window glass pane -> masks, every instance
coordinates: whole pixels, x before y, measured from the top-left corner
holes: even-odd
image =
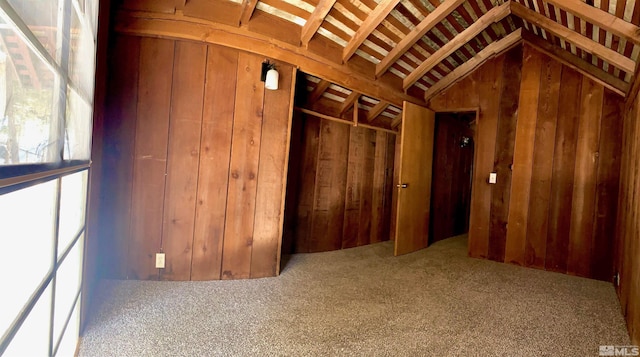
[[[57,179],[42,184],[0,196],[0,251],[2,256],[0,260],[0,281],[2,285],[0,316],[0,336],[4,333],[50,270],[52,266],[53,250],[53,234],[56,206],[56,199]]]
[[[58,33],[58,0],[7,0],[38,39],[55,60],[59,62],[59,49],[57,37]]]
[[[64,153],[64,160],[89,160],[90,156],[92,117],[92,107],[81,98],[74,90],[68,89],[67,101],[66,122]]]
[[[71,82],[77,86],[86,98],[92,100],[93,96],[94,82],[95,58],[95,39],[91,28],[92,24],[83,15],[78,13],[74,5],[71,18],[71,35],[69,65],[69,74]]]
[[[59,133],[57,117],[57,100],[54,89],[57,75],[27,46],[23,40],[4,19],[0,18],[0,88],[0,165],[9,165],[25,163],[53,162],[58,160],[56,153],[59,139]],[[5,16],[1,11],[0,15]]]
[[[61,341],[57,351],[55,355],[58,357],[74,356],[79,335],[79,328],[80,322],[79,318],[80,312],[80,297],[76,303],[73,314],[64,332],[64,336]]]
[[[62,178],[61,191],[60,216],[58,243],[58,254],[62,254],[84,225],[86,196],[87,192],[87,181],[88,171],[86,170],[81,172],[66,176]]]
[[[32,310],[8,346],[3,355],[8,357],[15,356],[47,356],[49,353],[49,335],[51,312],[51,283],[41,296]]]
[[[59,268],[56,274],[55,308],[54,317],[54,341],[57,341],[61,335],[63,327],[75,301],[75,298],[80,288],[82,265],[82,259],[84,242],[82,237],[81,237]]]

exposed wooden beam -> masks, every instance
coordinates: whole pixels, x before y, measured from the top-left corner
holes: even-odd
[[[492,24],[500,21],[510,14],[510,3],[506,2],[499,6],[493,8],[481,17],[470,26],[452,39],[430,56],[403,80],[403,87],[405,90],[410,87],[427,73],[440,63],[483,31]]]
[[[310,41],[318,30],[326,17],[335,4],[336,0],[320,0],[318,4],[303,27],[301,31],[301,44],[306,47],[307,47]]]
[[[307,101],[308,104],[311,104],[317,101],[327,89],[331,84],[331,82],[321,79],[316,85],[314,89],[310,94]]]
[[[391,128],[393,129],[399,126],[402,122],[403,113],[401,111],[399,114],[395,116],[391,122]]]
[[[335,117],[327,115],[317,112],[303,108],[296,107],[295,110],[310,115],[320,118],[344,124],[350,125],[354,125],[354,122],[340,118]],[[364,124],[358,124],[354,126],[356,126],[374,130],[381,131],[393,134],[398,134],[398,132],[393,130],[388,129]]]
[[[474,57],[458,67],[441,79],[425,92],[425,101],[427,101],[452,84],[460,80],[480,66],[489,59],[509,49],[522,41],[522,29],[520,28],[498,41],[494,42],[487,46]]]
[[[359,116],[359,107],[357,102],[354,102],[353,109],[353,125],[357,127],[358,126]]]
[[[373,107],[367,114],[367,122],[371,122],[381,114],[388,107],[390,103],[389,103],[385,101],[381,100],[378,104]]]
[[[340,110],[340,115],[342,115],[350,108],[355,104],[353,103],[357,103],[359,98],[361,94],[355,91],[352,91],[352,92],[345,100],[342,104],[342,106]]]
[[[593,40],[583,36],[579,33],[569,29],[546,17],[518,3],[511,1],[511,10],[513,14],[535,25],[544,29],[592,54],[606,61],[627,73],[633,74],[635,69],[635,62],[621,54]]]
[[[376,67],[375,73],[377,78],[383,74],[407,51],[421,38],[436,25],[440,22],[465,1],[463,0],[446,0],[433,11],[429,14],[410,32],[405,36],[401,40]]]
[[[356,31],[354,35],[344,48],[342,58],[344,63],[349,60],[349,59],[366,39],[382,22],[390,13],[401,0],[382,0],[368,16]]]
[[[579,0],[546,0],[546,2],[575,15],[587,22],[597,26],[604,30],[623,38],[625,38],[635,44],[640,46],[640,29],[639,27],[616,16],[593,6],[587,4]]]
[[[258,0],[244,0],[242,4],[242,11],[240,19],[240,23],[241,25],[246,24],[248,23],[252,16],[255,10]]]
[[[603,85],[618,94],[624,96],[628,90],[629,86],[627,83],[601,69],[563,49],[556,46],[528,31],[523,31],[522,36],[525,41],[540,51],[597,82]]]
[[[373,73],[366,75],[346,65],[336,63],[320,55],[298,46],[250,31],[246,28],[214,23],[196,18],[184,16],[180,14],[167,14],[131,11],[120,11],[117,15],[114,22],[114,30],[119,33],[135,35],[176,39],[182,39],[224,46],[261,55],[276,60],[282,61],[297,66],[300,70],[338,85],[371,97],[385,100],[397,106],[401,106],[403,101],[407,101],[423,106],[427,104],[421,99],[407,94],[400,88],[373,78]]]

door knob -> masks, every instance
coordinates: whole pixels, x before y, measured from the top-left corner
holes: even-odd
[[[397,184],[397,188],[407,188],[408,186],[408,184],[407,183],[403,183],[401,184]]]

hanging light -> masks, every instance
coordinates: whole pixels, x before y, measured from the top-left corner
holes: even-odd
[[[270,63],[267,59],[266,61],[262,63],[262,67],[261,80],[265,82],[265,88],[271,90],[277,90],[278,88],[279,74],[275,68],[275,63]]]

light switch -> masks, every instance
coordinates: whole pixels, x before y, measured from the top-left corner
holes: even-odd
[[[489,179],[489,183],[492,184],[496,184],[497,180],[497,173],[493,172],[491,174],[490,172]]]

